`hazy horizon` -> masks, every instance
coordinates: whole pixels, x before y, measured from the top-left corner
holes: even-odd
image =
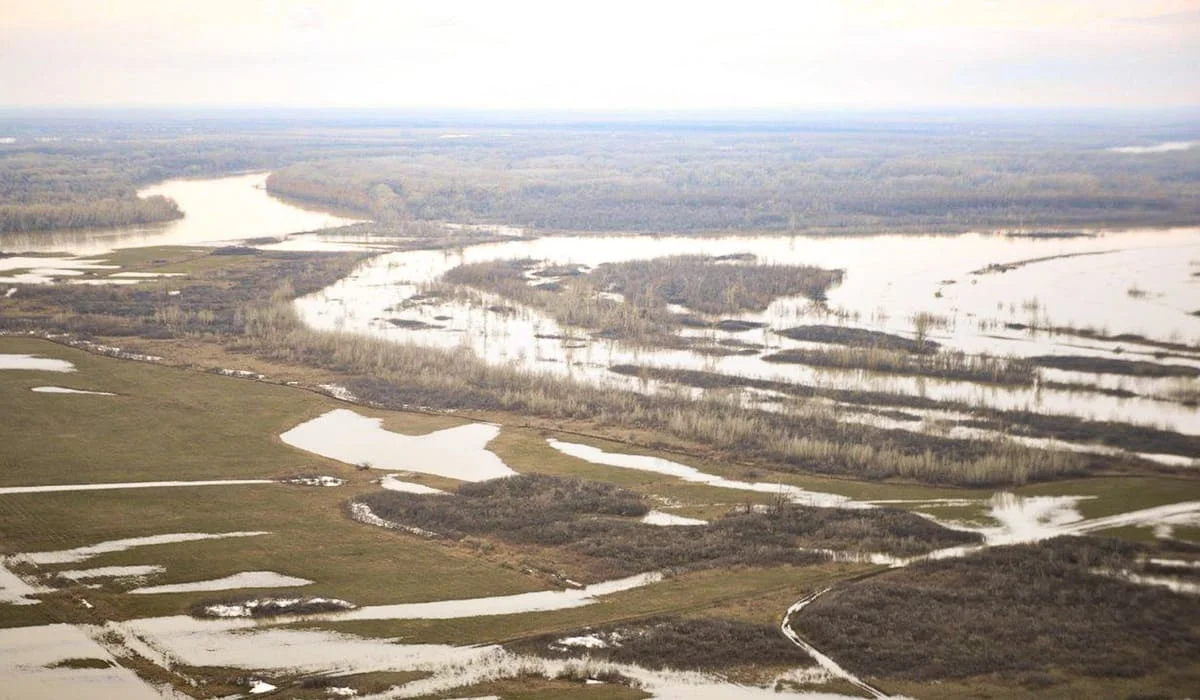
[[[113,2],[0,0],[0,107],[57,108],[72,107],[234,109],[242,108],[599,113],[796,113],[826,111],[1145,109],[1188,110],[1200,107],[1200,3],[1195,0],[1072,0],[1046,5],[1031,1],[851,0],[817,3],[741,2],[737,6],[617,1],[598,8],[529,1],[500,5],[469,0],[436,4],[317,0],[305,2],[215,0],[202,5],[128,0]]]

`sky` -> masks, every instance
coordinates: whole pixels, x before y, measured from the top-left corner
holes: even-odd
[[[506,110],[901,109],[936,107],[1102,107],[1143,108],[1200,106],[1200,0],[688,0],[608,0],[604,2],[511,0],[0,0],[0,106],[249,106]]]

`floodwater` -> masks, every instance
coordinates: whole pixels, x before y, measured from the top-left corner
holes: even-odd
[[[297,207],[269,196],[265,189],[266,172],[218,178],[166,181],[138,191],[139,196],[163,195],[175,200],[184,214],[184,218],[165,223],[109,229],[68,230],[25,234],[5,234],[0,237],[0,250],[15,252],[66,252],[74,255],[93,256],[121,248],[167,245],[209,245],[260,237],[273,237],[354,223],[354,220]]]
[[[4,679],[0,694],[9,698],[92,698],[99,700],[161,700],[164,696],[141,680],[131,671],[117,665],[111,654],[76,627],[65,624],[50,625],[0,630],[0,678]],[[107,668],[52,668],[56,664],[69,659],[96,659],[112,664]]]
[[[486,445],[499,434],[499,426],[481,423],[472,423],[423,435],[407,435],[384,430],[381,419],[363,416],[347,409],[336,409],[299,425],[280,435],[282,441],[297,448],[346,463],[380,469],[411,471],[453,478],[465,481],[479,481],[516,474],[499,457],[486,449]]]
[[[1102,335],[1139,334],[1153,341],[1191,345],[1193,350],[1170,350],[1164,362],[1200,368],[1200,291],[1200,228],[1107,233],[1093,237],[1038,239],[976,234],[937,236],[887,235],[865,237],[739,236],[700,238],[673,236],[567,236],[476,245],[453,251],[406,251],[377,256],[340,282],[295,304],[310,326],[444,348],[466,347],[491,364],[519,367],[632,390],[654,390],[658,385],[608,371],[615,363],[693,369],[754,378],[916,396],[1006,410],[1022,410],[1159,426],[1200,435],[1200,409],[1168,398],[1178,389],[1196,388],[1197,379],[1167,379],[1044,370],[1043,381],[1031,386],[1008,386],[764,362],[762,356],[779,349],[813,346],[776,335],[775,330],[808,323],[842,324],[914,337],[916,314],[931,314],[928,336],[948,349],[995,356],[1078,355],[1150,361],[1164,349],[1132,340],[1101,340],[1013,327],[1089,329]],[[765,312],[742,314],[736,318],[769,324],[766,329],[737,332],[711,330],[686,332],[713,341],[739,340],[764,346],[758,354],[714,358],[689,351],[640,348],[616,341],[589,338],[530,308],[513,312],[489,307],[513,305],[488,295],[476,302],[454,301],[412,302],[412,297],[451,268],[467,263],[525,258],[584,265],[685,254],[754,254],[761,263],[810,264],[847,270],[843,282],[829,292],[826,306],[795,297],[776,300]],[[1136,393],[1125,398],[1088,391],[1088,384]],[[397,327],[391,319],[423,321],[433,328]],[[1008,264],[1007,271],[986,271],[995,263]],[[1069,389],[1045,386],[1051,381],[1075,385]]]
[[[735,481],[703,472],[687,465],[657,457],[609,452],[587,445],[548,439],[547,444],[554,449],[565,454],[596,464],[651,472],[675,477],[688,482],[699,483],[722,488],[780,495],[795,503],[821,507],[866,507],[866,504],[855,503],[848,497],[830,493],[810,491],[799,487],[777,483]]]

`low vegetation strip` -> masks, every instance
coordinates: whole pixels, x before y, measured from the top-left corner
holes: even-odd
[[[1116,374],[1145,377],[1200,377],[1200,368],[1184,365],[1163,364],[1146,361],[1136,361],[1088,356],[1064,356],[1051,355],[1031,357],[1029,361],[1039,366],[1061,370],[1096,373]]]
[[[584,658],[609,662],[634,664],[648,668],[710,671],[719,671],[746,666],[806,665],[811,662],[807,654],[781,635],[775,626],[714,618],[657,617],[632,623],[611,625],[537,637],[509,645],[510,650],[552,658]]]
[[[804,325],[776,331],[780,335],[795,340],[833,344],[864,348],[871,348],[912,353],[932,353],[938,349],[939,344],[926,338],[911,339],[906,337],[879,331],[843,326],[824,325]]]
[[[946,529],[909,512],[887,509],[843,510],[780,504],[769,512],[734,513],[708,524],[682,528],[660,528],[636,520],[650,509],[637,494],[608,484],[540,475],[523,475],[462,486],[453,496],[386,492],[367,494],[358,501],[386,520],[456,538],[493,537],[510,544],[561,547],[592,562],[592,574],[608,577],[664,569],[680,569],[739,564],[759,565],[812,563],[825,557],[807,550],[834,549],[912,555],[943,547],[980,541],[978,535]]]
[[[926,562],[858,582],[819,598],[792,622],[796,631],[857,674],[896,679],[933,680],[1012,672],[1037,673],[1061,671],[1096,677],[1139,677],[1158,670],[1189,666],[1200,656],[1200,609],[1193,598],[1092,573],[1096,569],[1124,569],[1134,565],[1140,548],[1120,541],[1095,538],[1060,538],[1043,543],[990,549],[966,558]]]
[[[761,389],[799,397],[818,397],[860,406],[959,411],[976,417],[959,422],[962,426],[1029,437],[1050,438],[1075,442],[1092,442],[1134,452],[1173,454],[1188,456],[1200,453],[1200,437],[1162,429],[1112,421],[1092,421],[1077,417],[1018,410],[1001,411],[957,402],[941,402],[921,396],[849,390],[723,374],[715,372],[633,365],[615,365],[609,368],[612,372],[646,379],[671,382],[705,389],[739,387]]]
[[[1035,367],[1028,361],[1017,358],[996,358],[988,356],[972,355],[957,351],[914,355],[875,347],[869,348],[810,349],[800,348],[787,349],[764,357],[766,362],[802,364],[814,366],[850,369],[863,369],[869,371],[1008,385],[1031,385],[1037,377]]]

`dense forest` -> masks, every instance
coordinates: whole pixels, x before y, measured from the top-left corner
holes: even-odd
[[[830,231],[1024,229],[1043,227],[1122,227],[1195,223],[1200,216],[1200,149],[1154,154],[1117,153],[1110,148],[1124,142],[1122,133],[1057,134],[1053,143],[1038,129],[987,134],[964,130],[919,129],[909,126],[867,131],[804,128],[737,131],[714,129],[563,129],[491,130],[452,135],[462,138],[415,140],[403,154],[299,163],[274,172],[267,185],[274,194],[353,209],[382,222],[413,219],[515,225],[541,230],[670,232],[739,231]]]
[[[1021,229],[1193,224],[1200,218],[1200,148],[1159,153],[1125,153],[1113,148],[1171,140],[1200,140],[1200,126],[1193,121],[1047,120],[1028,115],[1001,119],[995,116],[811,119],[742,122],[625,120],[605,122],[459,117],[439,119],[380,114],[273,115],[244,113],[149,119],[102,113],[68,119],[0,114],[0,232],[136,223],[177,217],[169,202],[136,199],[137,187],[165,179],[273,169],[268,185],[273,194],[353,211],[385,225],[425,220],[522,226],[539,230],[681,232],[760,231],[855,232],[910,230]]]

